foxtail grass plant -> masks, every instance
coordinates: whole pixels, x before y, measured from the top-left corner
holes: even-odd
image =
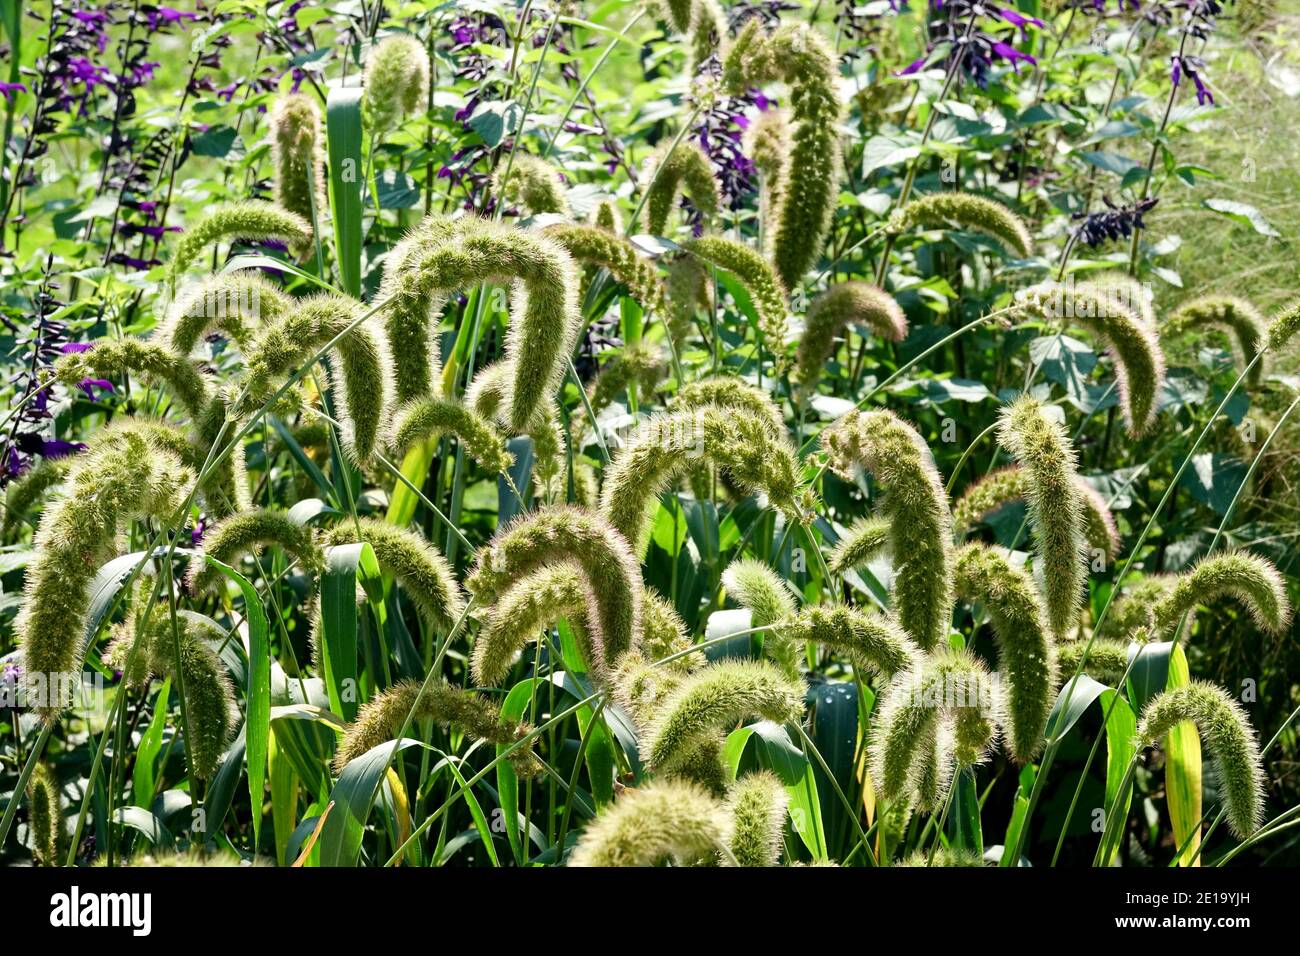
[[[803,24],[788,24],[766,35],[759,18],[751,18],[730,48],[724,60],[723,81],[733,94],[773,81],[786,82],[790,91],[790,118],[793,122],[787,166],[781,177],[778,201],[773,203],[765,229],[774,268],[785,288],[793,291],[820,256],[838,196],[842,165],[839,125],[841,105],[838,83],[839,61],[830,45],[816,30]]]
[[[952,526],[948,499],[929,448],[914,428],[889,411],[851,412],[821,434],[832,470],[851,481],[860,469],[872,474],[883,490],[878,516],[890,524],[890,547],[895,563],[893,602],[903,628],[922,649],[928,650],[946,641],[952,601]]]

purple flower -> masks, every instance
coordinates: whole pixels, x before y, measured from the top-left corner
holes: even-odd
[[[86,395],[89,400],[96,403],[99,399],[94,392],[95,387],[101,389],[104,393],[109,394],[115,393],[115,389],[111,382],[105,379],[87,378],[81,381],[78,386]]]
[[[70,59],[67,64],[71,80],[79,82],[88,88],[98,85],[108,85],[112,78],[112,74],[105,68],[97,66],[84,57],[78,56]]]
[[[1109,240],[1131,237],[1134,230],[1146,228],[1142,217],[1157,204],[1158,198],[1150,197],[1130,206],[1116,206],[1106,197],[1102,197],[1107,209],[1099,212],[1089,214],[1075,213],[1073,218],[1081,221],[1076,230],[1077,239],[1090,247],[1096,247]]]
[[[991,44],[990,50],[998,56],[1009,61],[1014,69],[1017,69],[1016,65],[1019,60],[1032,64],[1036,64],[1036,59],[1032,56],[1022,52],[1004,42],[999,41]]]
[[[22,83],[0,82],[0,93],[6,100],[10,99],[10,92],[27,92],[27,87]]]
[[[998,15],[1005,21],[1017,27],[1020,31],[1022,39],[1028,40],[1028,31],[1027,27],[1031,24],[1040,29],[1046,27],[1042,21],[1034,17],[1023,15],[1016,11],[1005,8],[999,8]]]
[[[1192,80],[1196,90],[1198,105],[1214,104],[1214,96],[1202,78],[1202,73],[1204,69],[1204,61],[1199,57],[1191,55],[1176,55],[1172,56],[1171,76],[1172,84],[1176,89],[1180,84],[1184,74]]]
[[[63,344],[58,351],[64,354],[80,354],[89,351],[94,348],[95,343],[91,342],[69,342]]]
[[[146,11],[146,16],[150,30],[156,32],[167,26],[178,24],[183,25],[185,21],[195,21],[199,19],[197,14],[179,11],[168,7],[161,7]]]
[[[70,442],[62,440],[53,439],[42,441],[41,454],[47,458],[59,458],[87,450],[87,445],[80,442]]]

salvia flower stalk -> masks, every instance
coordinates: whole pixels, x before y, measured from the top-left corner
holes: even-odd
[[[684,781],[656,781],[648,786],[630,791],[601,813],[587,826],[566,863],[574,867],[647,867],[669,862],[679,866],[708,865],[715,863],[719,852],[728,845],[731,834],[731,818],[723,803],[702,789]]]
[[[772,262],[785,287],[794,290],[821,253],[837,198],[842,166],[838,129],[841,107],[838,85],[838,59],[826,39],[805,24],[780,26],[772,35],[765,35],[757,19],[751,19],[727,52],[723,79],[733,94],[772,81],[788,83],[791,97],[790,115],[794,122],[788,165],[782,176],[775,228],[769,231]]]
[[[334,765],[336,774],[340,774],[349,763],[397,735],[414,707],[413,721],[428,720],[444,725],[451,725],[473,739],[501,746],[510,746],[527,737],[531,730],[528,724],[503,721],[499,707],[481,695],[435,679],[421,694],[421,685],[411,681],[400,682],[382,691],[362,705],[354,722],[348,727],[335,752]],[[534,776],[540,769],[529,744],[515,750],[509,759],[517,772],[524,776]]]
[[[895,342],[903,340],[907,335],[908,325],[904,312],[892,296],[869,283],[855,280],[836,284],[815,297],[809,305],[805,318],[805,327],[797,349],[795,366],[797,379],[807,388],[815,387],[823,372],[824,362],[832,355],[835,338],[851,324],[864,325],[884,340]]]
[[[1138,729],[1139,737],[1145,746],[1154,746],[1182,721],[1192,721],[1218,764],[1220,795],[1227,813],[1227,820],[1233,833],[1243,838],[1254,832],[1262,822],[1265,784],[1266,779],[1254,730],[1240,705],[1225,690],[1206,682],[1194,680],[1188,685],[1160,693],[1148,703],[1142,714]]]
[[[129,424],[102,430],[70,470],[67,494],[47,508],[34,538],[35,555],[26,573],[24,603],[14,624],[23,654],[23,679],[30,704],[46,723],[52,724],[73,701],[74,684],[79,681],[85,649],[85,630],[90,601],[89,586],[102,564],[115,555],[117,532],[132,518],[149,515],[170,523],[194,477],[175,455],[159,446]]]
[[[499,532],[481,551],[465,586],[482,603],[492,603],[520,578],[548,565],[574,563],[581,569],[589,592],[587,602],[591,610],[588,617],[591,641],[604,646],[607,659],[612,660],[633,647],[639,630],[643,587],[637,563],[626,541],[616,528],[599,515],[578,507],[555,506],[525,516]]]
[[[1031,760],[1039,750],[1056,686],[1056,653],[1039,596],[1031,578],[1023,569],[1013,565],[1003,551],[972,543],[957,551],[955,580],[957,593],[961,599],[981,602],[990,616],[998,651],[998,667],[1006,689],[1008,745],[1011,754],[1020,762]]]
[[[1076,623],[1084,589],[1087,566],[1083,543],[1083,511],[1076,469],[1076,455],[1062,424],[1048,417],[1042,405],[1034,398],[1026,394],[1002,410],[998,426],[998,442],[1009,451],[1024,472],[1029,521],[1035,540],[1035,575],[1044,596],[1045,611],[1054,636],[1064,638]]]
[[[171,287],[175,289],[180,278],[197,260],[201,254],[215,243],[226,240],[279,240],[296,247],[304,247],[311,242],[312,234],[310,223],[300,216],[271,203],[248,201],[219,204],[188,228],[174,248],[168,274]]]
[[[947,640],[952,601],[952,530],[948,499],[930,451],[916,430],[893,414],[884,410],[865,413],[852,411],[822,433],[821,439],[833,471],[851,481],[859,468],[867,470],[880,484],[884,492],[878,515],[889,522],[896,574],[893,597],[894,607],[905,630],[922,649],[929,649]]]
[[[429,57],[422,43],[414,35],[390,34],[371,48],[366,58],[363,86],[362,112],[367,125],[372,131],[383,132],[395,129],[403,119],[423,109],[427,100],[430,70]]]

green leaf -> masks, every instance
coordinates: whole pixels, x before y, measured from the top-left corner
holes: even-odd
[[[253,823],[254,853],[259,849],[263,796],[270,729],[270,653],[268,621],[260,598],[252,584],[240,573],[205,553],[205,560],[237,584],[244,600],[248,639],[246,651],[248,661],[247,684],[245,688],[246,710],[245,726],[251,815]]]
[[[325,681],[332,710],[349,723],[355,719],[360,694],[357,676],[357,626],[358,608],[356,597],[358,569],[368,587],[382,578],[376,557],[369,544],[353,543],[331,547],[326,554],[326,569],[321,578],[320,599],[322,622],[320,648]]]
[[[959,847],[971,850],[981,855],[984,851],[980,814],[981,810],[978,791],[974,774],[970,768],[963,768],[956,778],[951,811],[953,830],[953,842]]]
[[[1107,760],[1104,807],[1106,819],[1117,814],[1117,822],[1127,818],[1132,798],[1132,781],[1125,782],[1125,777],[1136,749],[1136,716],[1129,704],[1116,690],[1108,688],[1097,698],[1103,714],[1109,714],[1106,720]],[[1112,865],[1119,848],[1124,830],[1122,826],[1116,826],[1104,832],[1101,858],[1104,865]]]
[[[379,206],[384,209],[411,209],[420,203],[420,189],[412,177],[405,173],[391,169],[386,169],[376,175],[376,189]]]
[[[334,232],[336,259],[343,288],[350,296],[359,297],[361,290],[362,214],[362,126],[361,107],[362,89],[358,87],[336,87],[329,91],[326,107],[326,121],[329,165],[329,190]]]
[[[153,764],[161,750],[163,733],[166,725],[171,681],[167,677],[161,686],[155,699],[153,714],[136,750],[135,761],[132,773],[133,796],[137,806],[147,807],[152,803],[157,785]]]
[[[169,847],[174,841],[172,834],[159,818],[148,810],[137,806],[122,806],[115,811],[114,817],[117,824],[134,829],[142,834],[156,847]]]
[[[1221,515],[1225,514],[1245,477],[1247,465],[1239,459],[1231,455],[1214,452],[1197,454],[1192,459],[1180,482],[1181,486],[1186,488],[1196,500],[1208,506]]]
[[[1202,814],[1202,756],[1200,740],[1195,724],[1184,720],[1173,727],[1165,739],[1165,780],[1168,810],[1176,847],[1187,846],[1177,863],[1181,866],[1187,866],[1200,859],[1199,849]],[[1170,656],[1166,686],[1169,690],[1187,686],[1191,682],[1187,659],[1180,645],[1175,645]]]
[[[197,156],[219,159],[225,159],[230,152],[238,137],[238,131],[233,127],[221,125],[212,127],[206,131],[193,136],[191,140],[192,152]]]
[[[205,842],[212,844],[220,834],[242,775],[245,753],[245,731],[242,727],[237,738],[227,751],[206,792],[204,804],[204,813],[207,838]]]
[[[395,753],[413,746],[424,746],[419,741],[409,738],[381,743],[348,763],[331,792],[330,798],[333,808],[323,828],[319,842],[319,865],[323,867],[355,866],[358,861],[364,829],[380,785]]]
[[[784,727],[770,721],[761,721],[732,732],[724,747],[724,759],[734,780],[738,773],[742,756],[752,745],[754,759],[758,766],[771,770],[785,785],[789,799],[789,812],[795,831],[816,860],[826,860],[828,856],[817,785],[812,763],[804,753],[795,747]]]
[[[1152,642],[1145,644],[1130,644],[1129,651],[1131,666],[1128,681],[1128,698],[1135,712],[1141,714],[1150,699],[1166,688],[1171,655],[1174,645],[1169,642]]]
[[[1079,151],[1077,154],[1088,163],[1099,168],[1119,176],[1124,177],[1134,170],[1139,170],[1145,177],[1145,167],[1134,159],[1118,154],[1100,151]]]
[[[1241,224],[1250,226],[1258,233],[1268,237],[1277,238],[1282,235],[1272,226],[1261,212],[1254,206],[1232,200],[1217,198],[1203,200],[1204,206]]]

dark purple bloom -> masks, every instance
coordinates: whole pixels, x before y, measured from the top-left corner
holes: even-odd
[[[10,92],[27,92],[27,87],[22,83],[0,82],[0,93],[7,101],[10,97]]]
[[[161,7],[145,11],[150,31],[156,32],[167,26],[178,24],[184,25],[185,21],[194,21],[199,19],[197,14],[179,11],[168,7]]]
[[[87,445],[80,442],[70,442],[62,440],[53,439],[42,441],[41,454],[47,458],[60,458],[86,450]]]
[[[1172,56],[1171,79],[1174,87],[1178,87],[1184,74],[1192,80],[1196,90],[1198,105],[1214,104],[1214,96],[1204,81],[1202,75],[1204,68],[1204,61],[1199,57],[1191,55],[1176,55]]]
[[[1081,221],[1075,232],[1079,240],[1090,247],[1096,247],[1109,240],[1131,237],[1134,230],[1146,228],[1142,217],[1157,204],[1158,198],[1150,197],[1130,206],[1116,206],[1106,197],[1102,197],[1107,209],[1099,212],[1088,214],[1076,213],[1073,218]]]
[[[105,379],[91,378],[86,378],[81,381],[78,386],[86,395],[89,400],[96,403],[99,399],[94,392],[94,388],[99,388],[105,393],[110,394],[115,393],[115,389],[111,382]]]

